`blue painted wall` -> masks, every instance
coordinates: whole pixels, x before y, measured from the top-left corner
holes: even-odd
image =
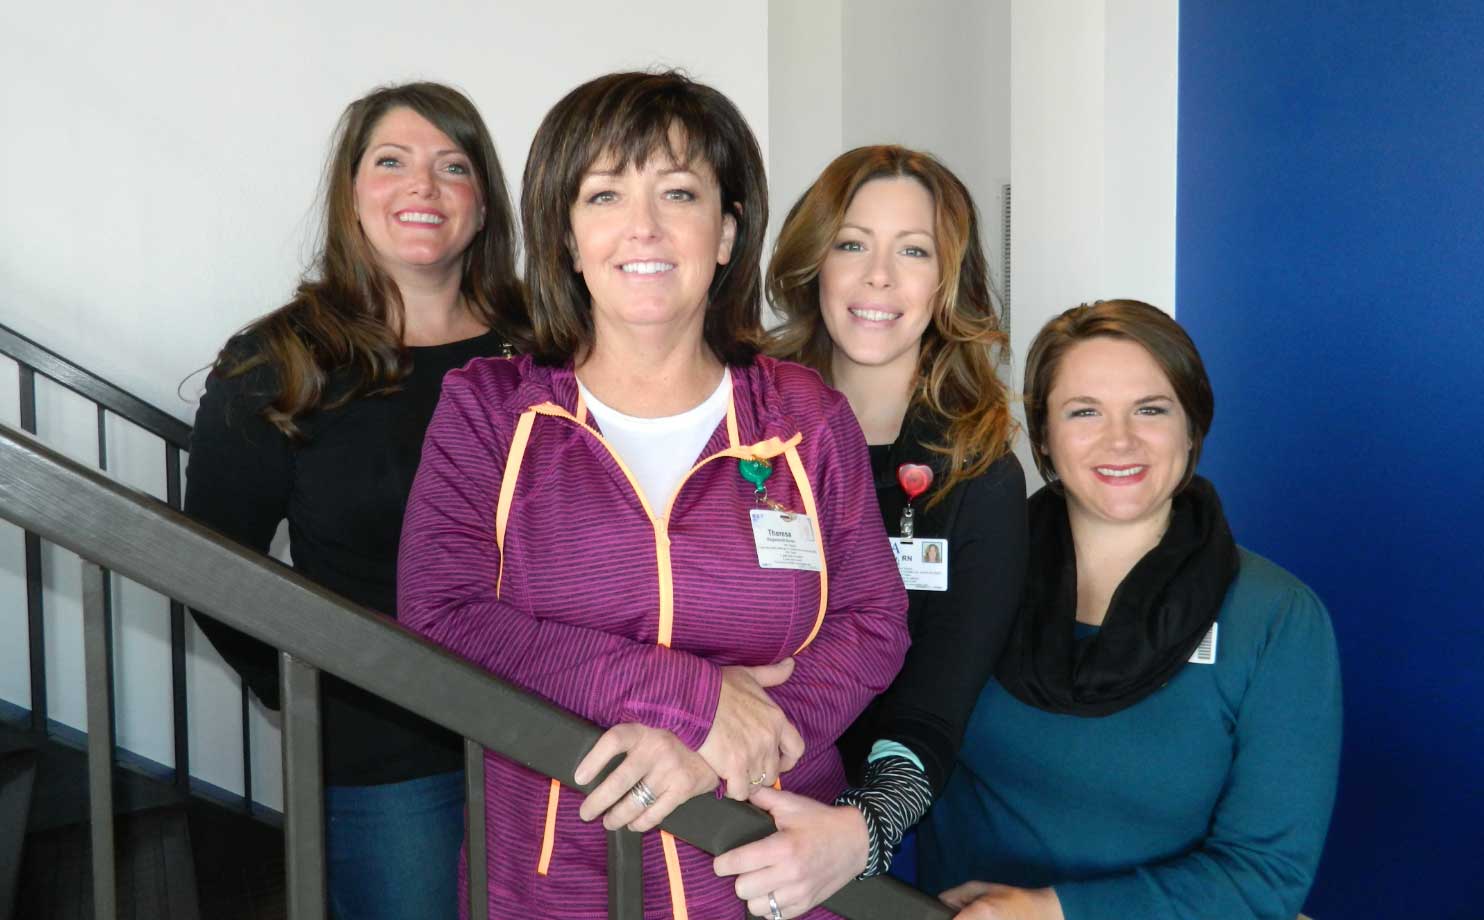
[[[1217,414],[1202,469],[1220,488],[1239,541],[1285,565],[1318,591],[1332,612],[1342,652],[1347,709],[1339,802],[1309,912],[1318,918],[1484,918],[1484,788],[1484,405],[1484,2],[1303,2],[1184,0],[1180,6],[1177,310],[1208,362],[1217,397]]]

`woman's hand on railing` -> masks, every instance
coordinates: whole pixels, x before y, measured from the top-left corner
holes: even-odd
[[[941,893],[938,898],[947,906],[959,911],[954,920],[1065,920],[1059,900],[1053,888],[1028,889],[979,881],[969,881]]]
[[[833,806],[799,795],[764,787],[756,789],[749,801],[771,814],[778,830],[767,838],[732,850],[716,858],[712,867],[718,876],[737,876],[734,890],[747,903],[750,914],[760,917],[770,917],[770,894],[786,919],[800,916],[836,892],[866,868],[869,846],[867,827],[860,811],[852,805]]]
[[[606,830],[625,828],[638,832],[648,831],[659,825],[676,807],[698,794],[715,789],[719,778],[699,754],[691,750],[671,732],[635,723],[625,723],[613,727],[603,734],[574,771],[574,780],[585,785],[618,755],[626,755],[622,762],[582,803],[579,814],[583,821],[592,821],[601,815]]]
[[[757,786],[770,784],[795,765],[804,752],[803,738],[784,713],[768,696],[766,689],[784,683],[793,672],[793,658],[772,665],[753,667],[729,666],[723,668],[720,696],[710,732],[698,752],[725,783],[727,796],[738,801],[746,800]]]

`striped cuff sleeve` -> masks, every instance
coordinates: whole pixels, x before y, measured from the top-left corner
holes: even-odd
[[[848,788],[836,798],[834,804],[855,806],[862,814],[868,830],[870,847],[866,868],[858,878],[869,878],[886,872],[906,831],[922,817],[931,803],[931,786],[924,771],[905,758],[898,756],[886,756],[870,761],[862,785],[857,788]]]

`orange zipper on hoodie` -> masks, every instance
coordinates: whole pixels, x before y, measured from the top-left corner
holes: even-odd
[[[496,508],[496,544],[500,554],[496,590],[498,600],[503,580],[505,538],[514,492],[537,416],[559,419],[575,425],[599,441],[626,477],[654,530],[656,562],[659,585],[659,616],[657,644],[670,647],[673,628],[674,590],[668,531],[669,516],[679,495],[690,478],[705,465],[717,459],[769,459],[784,455],[806,513],[815,523],[813,530],[820,563],[820,600],[815,622],[808,636],[793,654],[803,651],[818,634],[827,608],[828,580],[823,535],[812,490],[796,448],[803,438],[798,432],[785,442],[776,436],[746,447],[740,444],[733,395],[729,393],[725,419],[730,447],[701,459],[682,478],[669,497],[662,515],[656,517],[633,473],[605,438],[588,424],[586,407],[579,389],[574,413],[550,402],[530,406],[520,417],[511,443]],[[688,920],[680,863],[673,834],[660,830],[675,920]],[[557,779],[551,779],[542,845],[536,872],[547,875],[554,848],[555,828],[561,785]],[[781,780],[773,785],[781,789]]]

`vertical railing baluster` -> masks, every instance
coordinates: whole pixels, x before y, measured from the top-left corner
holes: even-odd
[[[253,810],[253,794],[250,719],[250,696],[247,681],[240,678],[240,712],[243,770],[244,807],[247,813],[251,814]]]
[[[325,913],[325,846],[319,682],[318,670],[284,652],[280,652],[285,830],[288,920],[323,920]]]
[[[113,654],[113,634],[112,627],[115,611],[112,587],[112,579],[110,571],[106,568],[102,568],[102,606],[105,620],[109,625],[107,640],[108,660],[112,670]],[[106,472],[109,468],[109,459],[106,436],[107,430],[105,409],[100,405],[96,407],[97,431],[97,453],[99,469]],[[114,723],[110,721],[110,729],[114,728]]]
[[[45,656],[45,628],[43,598],[43,579],[40,538],[35,534],[26,531],[23,537],[29,648],[31,730],[42,737],[48,732],[48,708]],[[18,362],[19,384],[20,422],[22,430],[31,435],[37,435],[36,375],[34,369]]]
[[[108,464],[106,411],[102,405],[96,405],[97,441],[98,468],[107,472]]]
[[[188,689],[186,673],[186,633],[185,606],[180,602],[171,598],[170,605],[171,660],[174,739],[175,784],[182,793],[190,792],[190,765],[188,709]],[[168,506],[176,510],[182,510],[180,449],[173,444],[166,443],[166,498]]]
[[[111,625],[104,601],[104,589],[108,579],[107,572],[94,563],[84,560],[82,564],[87,728],[87,747],[94,920],[116,920],[117,910],[112,774],[113,750],[113,686],[109,636]]]
[[[471,918],[488,918],[487,817],[485,791],[484,749],[473,740],[465,739],[466,815],[468,878],[468,893]]]
[[[624,829],[607,832],[608,917],[612,920],[644,920],[642,848],[643,835]]]

